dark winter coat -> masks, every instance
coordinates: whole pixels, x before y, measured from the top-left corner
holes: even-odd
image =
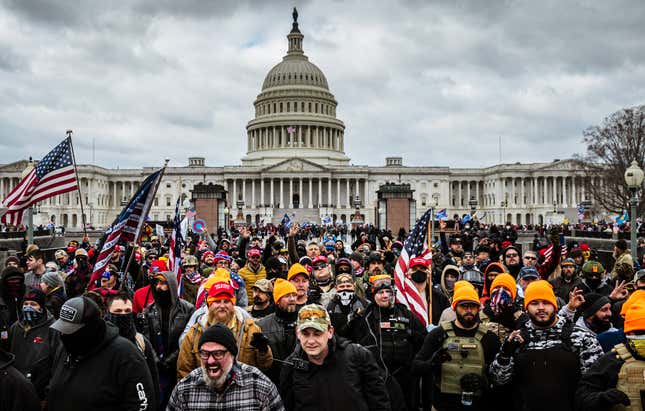
[[[280,382],[280,392],[286,410],[307,411],[311,410],[330,411],[367,411],[390,410],[391,408],[384,381],[375,360],[367,349],[357,344],[353,344],[346,340],[334,336],[330,341],[328,354],[321,366],[308,362],[306,354],[299,345],[287,359],[287,364],[283,365]],[[296,368],[288,363],[294,363],[294,359],[305,366]]]
[[[60,343],[59,333],[49,327],[54,321],[54,317],[50,314],[25,332],[25,325],[20,321],[13,324],[11,328],[11,346],[10,350],[15,356],[14,366],[27,377],[28,377],[35,387],[40,399],[44,400],[46,396],[46,389],[49,384],[51,376],[51,369],[54,357]]]
[[[274,384],[279,385],[281,371],[283,364],[280,360],[285,360],[294,350],[296,343],[295,327],[296,319],[294,315],[293,321],[286,320],[285,315],[278,316],[275,312],[267,316],[257,320],[256,324],[261,328],[263,334],[268,338],[274,360],[270,368],[265,374],[271,379]]]
[[[41,407],[39,401],[38,396],[33,386],[24,376],[24,375],[13,366],[15,356],[0,349],[0,411],[40,411]]]
[[[49,312],[52,313],[55,319],[58,319],[59,317],[60,310],[62,306],[67,299],[65,291],[62,287],[59,287],[47,294],[46,301],[46,306]]]
[[[118,328],[107,322],[105,335],[97,347],[85,356],[77,359],[70,359],[62,345],[55,358],[47,409],[51,411],[98,410],[155,410],[157,404],[151,376],[144,358],[139,349],[126,339],[119,336]]]

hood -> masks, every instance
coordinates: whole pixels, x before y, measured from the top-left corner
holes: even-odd
[[[443,269],[441,275],[440,283],[442,291],[446,296],[451,297],[452,293],[451,293],[446,289],[445,280],[445,273],[450,270],[456,271],[459,275],[460,271],[457,265],[447,264]]]
[[[176,304],[178,299],[178,286],[176,276],[174,272],[168,271],[164,271],[160,273],[165,277],[169,287],[172,303],[173,308]]]
[[[2,349],[0,349],[0,370],[3,370],[7,368],[13,364],[15,360],[15,358],[14,354],[7,352]]]
[[[508,271],[502,263],[496,262],[488,264],[484,272],[484,287],[482,293],[482,300],[487,300],[489,296],[490,292],[489,288],[491,283],[488,278],[488,274],[494,268],[500,271],[498,272],[505,273]]]

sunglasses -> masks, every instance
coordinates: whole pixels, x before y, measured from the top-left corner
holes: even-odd
[[[533,256],[524,256],[523,258],[527,260],[537,260],[537,258]]]
[[[329,265],[325,263],[321,263],[323,264],[318,264],[314,266],[313,265],[313,269],[317,271],[318,270],[320,270],[325,268]]]
[[[512,253],[514,254],[507,254],[506,257],[511,258],[517,257],[520,256],[516,253]]]
[[[255,256],[249,256],[249,259],[255,259],[253,260],[257,259],[260,259],[261,257],[257,255],[253,255]]]
[[[205,350],[199,350],[199,355],[201,359],[202,360],[207,361],[209,357],[211,357],[216,360],[220,360],[224,358],[225,354],[229,351],[225,350],[215,350],[211,351]]]

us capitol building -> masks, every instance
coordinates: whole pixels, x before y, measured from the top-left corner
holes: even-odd
[[[542,223],[555,210],[573,220],[577,214],[577,204],[586,199],[585,185],[600,182],[585,180],[572,160],[556,160],[550,163],[502,164],[484,168],[453,168],[446,166],[407,166],[401,157],[386,157],[382,166],[352,165],[345,149],[345,124],[336,115],[337,102],[322,71],[304,54],[303,39],[294,9],[293,27],[288,35],[288,53],[266,75],[260,92],[254,102],[255,116],[246,126],[247,152],[239,165],[208,167],[204,157],[190,157],[186,166],[167,168],[150,213],[151,220],[167,221],[172,219],[177,198],[181,195],[182,207],[196,206],[197,218],[206,218],[210,227],[244,219],[248,223],[279,223],[286,211],[296,220],[317,223],[332,221],[372,223],[395,230],[411,223],[433,205],[438,209],[447,209],[448,216],[473,212],[486,223]],[[87,222],[97,227],[104,227],[110,224],[152,168],[130,169],[108,169],[93,165],[78,165]],[[48,199],[36,207],[34,224],[46,224],[52,220],[58,225],[78,228],[82,225],[77,191]],[[3,199],[19,181],[28,161],[23,160],[0,166],[0,193]]]

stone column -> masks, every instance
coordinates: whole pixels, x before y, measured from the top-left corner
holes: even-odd
[[[308,179],[308,207],[309,209],[313,208],[312,193],[312,177],[309,176]]]
[[[260,207],[264,207],[265,201],[265,194],[264,196],[265,188],[265,183],[264,178],[261,178],[260,183]]]
[[[364,181],[364,207],[368,208],[369,192],[369,187],[368,180],[367,177]]]
[[[340,208],[340,179],[336,179],[336,186],[337,190],[336,197],[335,206],[338,208]]]
[[[289,208],[293,208],[294,207],[293,202],[293,179],[291,178],[289,178]]]
[[[274,205],[274,180],[271,176],[270,183],[270,199],[269,203],[272,208]]]
[[[318,178],[317,180],[318,186],[318,196],[317,201],[318,207],[320,207],[322,202],[322,178]]]
[[[283,203],[284,195],[283,187],[284,183],[284,179],[282,178],[280,178],[280,191],[279,206],[283,208],[284,206],[284,201]]]
[[[576,177],[575,175],[571,177],[572,185],[572,190],[571,188],[572,196],[572,204],[573,206],[577,206],[579,203],[577,200],[577,192],[576,181]]]
[[[556,181],[556,176],[552,177],[552,182],[553,192],[552,196],[553,200],[552,202],[558,203],[558,199],[556,193],[557,188],[556,186],[557,182]]]
[[[581,181],[581,201],[587,200],[586,199],[586,192],[585,194],[586,187],[585,182],[585,178],[583,177]]]
[[[233,190],[233,196],[236,202],[238,200],[237,189],[236,179],[234,179],[232,180]]]
[[[543,198],[541,204],[547,204],[547,179],[546,177],[542,177],[543,185],[542,189],[543,193]]]
[[[246,202],[246,178],[242,179],[242,199],[245,203],[245,207],[248,207],[248,205]]]
[[[346,208],[351,208],[351,204],[350,189],[350,180],[348,179],[346,179],[346,196],[347,204]]]
[[[327,197],[327,202],[328,206],[331,205],[332,201],[331,199],[332,193],[331,186],[332,182],[331,177],[327,179],[328,184]]]
[[[525,180],[524,178],[520,178],[520,205],[523,206],[526,204],[525,197],[526,192],[525,189]]]
[[[303,185],[303,181],[302,177],[299,177],[299,206],[300,208],[304,208],[304,200]]]
[[[568,205],[567,193],[566,184],[567,177],[563,175],[562,180],[563,203],[563,207],[564,205],[565,209]]]
[[[252,179],[252,189],[251,194],[252,208],[256,208],[255,193],[255,179]]]

